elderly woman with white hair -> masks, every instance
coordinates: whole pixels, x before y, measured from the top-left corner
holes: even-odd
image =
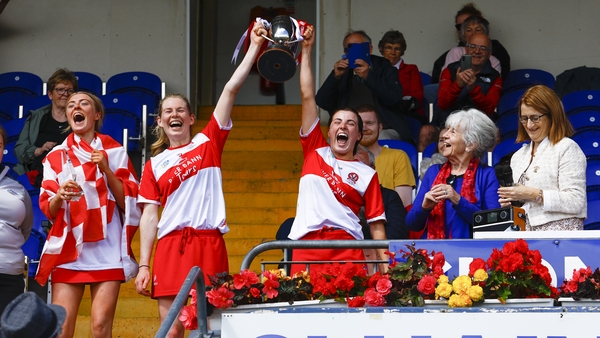
[[[494,169],[481,162],[480,158],[494,145],[497,128],[490,118],[483,113],[475,109],[457,111],[449,116],[446,121],[447,131],[442,135],[443,139],[442,154],[449,160],[444,164],[432,165],[424,176],[412,208],[408,214],[406,220],[407,225],[411,231],[423,231],[422,238],[429,239],[472,238],[472,229],[473,215],[476,211],[499,208],[498,193],[499,183],[495,175]]]

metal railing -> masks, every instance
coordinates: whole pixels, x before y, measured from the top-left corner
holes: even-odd
[[[197,300],[196,305],[197,309],[198,327],[197,331],[198,337],[207,338],[216,337],[212,331],[208,332],[207,321],[206,294],[204,280],[204,275],[202,271],[198,266],[191,267],[191,269],[166,316],[158,331],[155,336],[155,338],[162,338],[166,337],[173,324],[178,317],[179,313],[183,306],[187,304],[188,296],[194,282],[196,283],[196,291]]]
[[[253,248],[245,255],[240,267],[240,271],[248,269],[255,258],[260,254],[266,251],[280,249],[284,251],[284,259],[281,261],[265,261],[261,262],[261,266],[268,264],[281,264],[285,266],[290,266],[292,261],[287,258],[290,249],[346,249],[350,248],[357,249],[380,249],[389,247],[390,240],[278,240],[259,244]],[[369,261],[360,261],[363,263],[386,263],[386,260],[371,260]],[[310,264],[314,264],[327,263],[332,261],[311,261]],[[300,262],[293,262],[295,264],[308,264],[309,262],[302,261]]]

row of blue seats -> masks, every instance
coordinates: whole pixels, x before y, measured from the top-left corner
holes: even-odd
[[[503,82],[503,95],[505,95],[516,91],[520,91],[529,87],[535,84],[543,84],[550,88],[554,88],[555,78],[550,72],[539,69],[516,69],[509,72],[506,78]],[[422,85],[427,85],[431,83],[431,77],[428,73],[421,72]]]
[[[568,118],[575,129],[575,135],[584,134],[596,136],[600,135],[600,91],[596,90],[583,90],[570,93],[564,96],[561,100]],[[496,123],[500,130],[502,140],[510,139],[514,139],[517,133],[518,119],[518,109],[517,104],[524,91],[517,91],[504,96],[500,100],[497,110],[499,117]]]
[[[146,72],[125,72],[111,76],[107,82],[103,82],[100,77],[94,74],[85,72],[74,72],[78,80],[79,90],[87,91],[99,96],[107,94],[125,94],[134,96],[147,107],[147,112],[154,113],[159,101],[165,96],[166,86],[157,75]],[[26,72],[9,72],[0,74],[0,121],[14,119],[26,115],[31,108],[37,106],[42,106],[49,103],[45,90],[46,85],[39,76]]]

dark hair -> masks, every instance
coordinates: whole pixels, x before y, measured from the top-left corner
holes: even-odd
[[[58,68],[52,75],[47,82],[47,92],[53,91],[58,83],[62,83],[66,82],[70,83],[75,91],[79,90],[78,89],[78,82],[77,78],[74,73],[69,70],[65,68]]]
[[[379,51],[383,56],[383,50],[384,46],[386,43],[393,44],[400,44],[401,48],[401,56],[404,55],[407,45],[406,46],[406,41],[402,33],[396,30],[391,30],[387,32],[386,32],[381,39],[378,44]]]
[[[458,17],[465,14],[469,14],[471,16],[478,16],[482,17],[482,14],[480,10],[476,8],[475,4],[471,3],[467,3],[459,10],[457,12],[455,16],[455,22]]]
[[[353,151],[353,155],[357,154],[356,153],[361,140],[362,140],[363,126],[363,122],[361,117],[359,113],[354,109],[349,107],[345,107],[345,108],[338,109],[332,114],[330,116],[328,123],[328,128],[330,128],[333,121],[333,117],[340,111],[350,111],[354,113],[356,115],[357,119],[358,126],[359,132],[361,136],[360,137],[357,141],[354,147]]]
[[[346,39],[351,35],[356,34],[363,36],[369,43],[370,44],[372,44],[372,41],[370,37],[368,36],[364,30],[359,30],[355,31],[351,30],[344,36],[343,42],[343,46],[344,48],[346,47],[345,44]]]
[[[573,136],[574,130],[566,115],[561,101],[557,94],[551,89],[543,85],[537,85],[528,89],[521,98],[518,103],[518,116],[521,117],[521,109],[522,105],[530,107],[542,114],[546,114],[550,124],[548,137],[551,144],[556,144],[565,137]],[[521,142],[531,140],[523,124],[518,122],[518,133],[516,142]]]

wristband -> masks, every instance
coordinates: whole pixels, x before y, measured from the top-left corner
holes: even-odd
[[[149,265],[139,265],[139,268],[146,267],[146,268],[150,268]]]

